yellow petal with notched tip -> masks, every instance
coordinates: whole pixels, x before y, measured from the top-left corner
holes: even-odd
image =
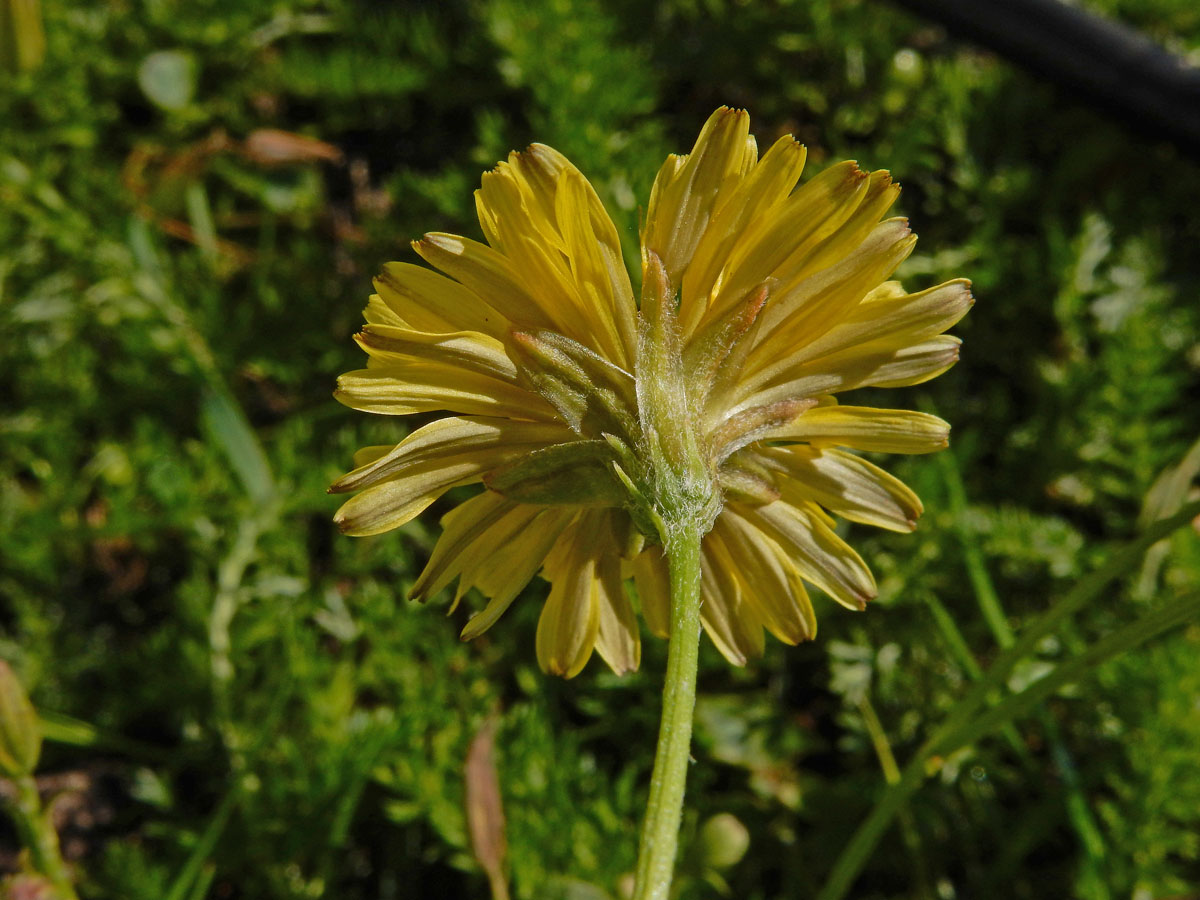
[[[607,359],[628,371],[632,371],[636,340],[633,299],[627,276],[623,279],[614,277],[620,261],[616,254],[620,249],[608,247],[598,239],[590,204],[590,187],[580,174],[565,171],[560,175],[556,197],[556,220],[563,239],[574,282],[581,287],[581,310],[594,345]],[[621,264],[619,272],[625,273]]]
[[[361,448],[353,453],[353,458],[355,469],[366,466],[388,454],[394,449],[394,445],[376,445]]]
[[[536,198],[532,196],[530,188],[511,163],[500,163],[493,171],[484,173],[477,196],[477,209],[483,214],[490,215],[492,224],[486,230],[489,244],[517,262],[520,251],[517,245],[521,239],[530,238],[551,250],[562,252],[561,237],[556,228],[553,213],[553,194]]]
[[[832,531],[815,511],[780,500],[757,508],[729,503],[724,514],[740,519],[758,528],[782,546],[792,558],[804,579],[820,588],[838,602],[852,609],[862,609],[877,593],[874,578],[860,556]]]
[[[866,451],[909,454],[930,453],[948,446],[949,424],[935,416],[915,411],[832,405],[812,409],[806,412],[789,425],[771,432],[770,439],[803,441],[819,446],[841,446]]]
[[[545,217],[522,194],[521,185],[507,165],[484,175],[480,193],[482,208],[493,217],[496,234],[488,236],[493,252],[500,251],[522,293],[531,298],[554,329],[561,332],[571,324],[580,307],[578,287],[572,278],[561,249],[562,239],[554,219]]]
[[[475,587],[489,599],[485,608],[470,619],[461,634],[462,640],[470,640],[484,632],[494,624],[542,566],[559,535],[575,516],[575,511],[567,509],[542,509],[526,507],[523,511],[526,518],[518,518],[515,514],[485,542],[481,542],[462,578],[470,585],[460,585],[460,594],[469,586]]]
[[[546,220],[555,220],[557,216],[555,195],[564,174],[582,182],[586,195],[586,207],[596,239],[605,247],[619,254],[620,242],[616,228],[595,191],[582,173],[561,154],[546,145],[534,143],[514,161],[514,169],[527,186],[532,196],[536,196],[543,209]],[[632,303],[632,292],[628,296]]]
[[[805,499],[814,501],[834,514],[853,521],[899,532],[912,532],[924,508],[916,494],[900,481],[875,465],[849,453],[831,448],[820,449],[804,445],[761,448],[753,452],[761,463],[779,474],[778,482],[784,500],[795,503]]]
[[[858,382],[855,386],[870,386],[882,388],[894,388],[911,386],[923,383],[942,374],[958,362],[962,340],[954,336],[942,335],[895,352],[888,362],[876,368]],[[853,358],[847,353],[838,355],[848,360]]]
[[[462,462],[455,465],[447,465],[431,470],[412,471],[382,484],[365,489],[344,503],[334,516],[334,520],[343,533],[355,536],[369,536],[397,528],[414,518],[450,488],[479,480],[484,467],[468,462]]]
[[[833,394],[864,386],[897,387],[922,383],[946,371],[958,361],[961,341],[956,337],[943,335],[912,345],[887,340],[874,342],[777,373],[774,383],[764,387],[758,378],[739,387],[748,393],[731,410],[731,415],[746,409],[793,399]]]
[[[363,411],[391,415],[405,415],[422,412],[441,411],[470,415],[552,420],[555,414],[553,408],[540,397],[515,384],[440,361],[412,359],[343,374],[339,379],[334,397],[346,406]]]
[[[685,304],[679,324],[684,335],[690,335],[707,309],[710,296],[728,265],[729,252],[751,224],[769,215],[774,208],[783,203],[802,172],[806,158],[806,149],[789,135],[780,138],[746,177],[732,189],[710,222],[683,279],[682,293],[695,301]]]
[[[534,143],[523,152],[509,153],[508,162],[512,176],[518,181],[523,195],[533,214],[545,222],[555,222],[555,198],[560,176],[565,172],[579,173],[577,168],[564,156],[549,146]],[[561,243],[555,243],[561,249],[565,249]],[[600,205],[597,197],[595,203]],[[555,235],[556,242],[560,236]]]
[[[603,325],[607,329],[616,325],[631,361],[635,332],[633,323],[636,307],[616,228],[591,184],[565,157],[545,145],[533,144],[524,153],[512,154],[509,161],[514,175],[520,180],[527,203],[538,208],[543,219],[558,226],[554,244],[568,259],[581,284],[596,284],[611,308],[613,323]],[[591,260],[582,266],[577,258],[581,253]],[[575,212],[564,219],[564,208]],[[563,198],[564,185],[571,196]]]
[[[357,535],[375,534],[400,526],[418,514],[451,487],[479,481],[485,473],[536,447],[544,446],[560,432],[560,427],[490,420],[442,419],[415,432],[388,454],[348,474],[333,485],[330,491],[345,491],[366,488],[345,503],[334,517],[343,532]]]
[[[540,569],[554,542],[540,530],[551,522],[541,523],[533,533],[538,539],[531,543],[527,540],[535,522],[546,509],[528,504],[516,504],[513,509],[476,541],[470,558],[464,563],[460,583],[460,593],[474,586],[487,596],[511,593],[515,595]],[[519,579],[523,572],[523,579],[512,591],[514,579]],[[574,511],[568,511],[568,519],[574,515]]]
[[[599,514],[606,520],[602,527],[601,538],[596,547],[595,577],[597,582],[599,619],[596,641],[596,650],[613,671],[619,675],[636,670],[640,664],[640,639],[636,616],[622,584],[620,549],[615,542],[613,512]]]
[[[591,544],[596,540],[597,523],[594,515],[583,515],[562,534],[545,562],[545,575],[551,583],[551,589],[539,619],[536,635],[536,650],[539,664],[546,673],[572,677],[582,670],[594,648],[599,625],[598,585],[594,577],[595,565]]]
[[[629,574],[633,580],[642,614],[651,633],[660,638],[668,638],[670,627],[670,613],[669,606],[670,588],[667,562],[660,546],[652,545],[642,550],[628,565]]]
[[[428,262],[467,287],[517,327],[553,327],[553,320],[526,291],[522,277],[507,256],[484,244],[451,234],[430,233],[412,244],[414,249]]]
[[[494,493],[485,491],[454,508],[440,520],[443,530],[425,567],[408,593],[410,599],[424,601],[436,595],[458,577],[473,544],[517,505]]]
[[[852,162],[844,162],[825,170],[803,185],[784,202],[753,222],[731,249],[713,308],[717,313],[751,288],[768,278],[776,277],[781,269],[788,274],[802,260],[808,248],[815,246],[835,232],[860,203],[869,176]]]
[[[369,306],[366,319],[370,323],[400,325],[414,330],[435,333],[474,331],[502,339],[512,325],[503,314],[472,290],[437,272],[410,263],[392,262],[386,264],[374,283],[381,303],[388,312],[377,318],[371,313],[380,308]]]
[[[727,660],[736,665],[745,665],[748,660],[762,655],[765,644],[762,624],[757,612],[742,594],[726,559],[718,548],[718,542],[710,531],[702,545],[701,568],[701,623],[713,643]]]
[[[383,454],[374,455],[331,485],[330,493],[342,493],[367,487],[398,475],[410,467],[441,463],[477,454],[482,458],[490,454],[522,455],[534,449],[572,439],[572,433],[562,424],[512,421],[503,418],[462,416],[443,418],[420,428]]]
[[[895,346],[914,346],[950,328],[964,316],[973,304],[969,281],[960,278],[915,294],[889,293],[876,299],[867,297],[848,316],[819,338],[793,349],[777,366],[779,370],[805,364],[878,341],[886,341]]]
[[[816,631],[816,618],[798,569],[778,544],[760,531],[749,526],[744,520],[722,516],[713,529],[721,541],[731,570],[740,582],[742,593],[756,609],[766,628],[781,641],[791,644],[814,638]]]
[[[393,307],[383,300],[380,294],[371,294],[367,306],[363,311],[364,321],[371,323],[389,324],[405,328],[412,328],[411,322],[405,318]],[[403,306],[399,302],[396,306]]]
[[[783,281],[764,312],[760,334],[764,335],[747,362],[747,372],[752,373],[766,363],[772,362],[788,347],[795,347],[822,334],[852,311],[869,291],[890,275],[911,252],[916,240],[905,219],[897,218],[879,224],[853,255],[834,265],[808,276]]]
[[[704,125],[691,153],[684,157],[671,157],[660,171],[652,189],[642,239],[644,251],[653,251],[662,260],[672,283],[678,285],[714,212],[722,188],[732,189],[754,162],[757,154],[749,142],[749,120],[746,112],[722,107],[713,114]]]
[[[374,367],[403,366],[419,360],[426,360],[442,366],[449,365],[514,384],[518,383],[517,369],[506,353],[503,342],[479,332],[428,333],[382,324],[368,324],[355,339],[368,355]]]
[[[590,337],[594,346],[619,365],[631,367],[635,338],[633,319],[635,308],[616,230],[592,188],[574,166],[548,148],[536,146],[521,154],[511,154],[510,159],[485,176],[476,200],[481,222],[492,246],[510,260],[514,277],[560,332],[579,339]]]
[[[894,203],[900,193],[900,187],[893,182],[888,171],[878,170],[870,173],[859,204],[838,228],[822,240],[806,250],[802,258],[794,260],[795,269],[789,272],[786,267],[780,277],[794,278],[818,271],[858,252],[861,246]]]

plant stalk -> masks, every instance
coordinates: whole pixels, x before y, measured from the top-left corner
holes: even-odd
[[[686,523],[666,546],[670,578],[671,603],[668,660],[663,696],[663,710],[648,803],[640,841],[634,900],[666,900],[669,895],[675,864],[690,750],[695,701],[700,625],[700,551],[703,534],[699,522]]]
[[[61,855],[58,837],[47,810],[43,808],[34,777],[30,775],[23,775],[12,779],[17,793],[10,806],[10,812],[17,829],[21,844],[27,849],[32,869],[48,880],[54,888],[55,896],[67,900],[74,900],[77,896],[69,871]]]

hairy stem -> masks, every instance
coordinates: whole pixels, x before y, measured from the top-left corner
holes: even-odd
[[[663,710],[648,803],[640,843],[634,900],[667,900],[674,870],[689,758],[695,700],[700,620],[700,547],[703,533],[699,522],[685,524],[666,545],[670,573],[671,611],[669,652],[663,696]]]

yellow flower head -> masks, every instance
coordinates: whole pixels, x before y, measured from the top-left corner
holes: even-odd
[[[639,631],[628,590],[631,584],[650,632],[668,635],[668,573],[663,547],[680,521],[703,520],[701,621],[717,648],[736,665],[763,651],[764,629],[790,645],[813,637],[817,626],[804,582],[857,610],[876,594],[874,579],[860,556],[835,534],[832,515],[897,531],[911,531],[923,508],[911,489],[850,450],[924,454],[947,446],[948,424],[928,414],[839,405],[834,395],[860,386],[901,387],[934,378],[957,361],[959,340],[944,334],[972,304],[968,283],[959,279],[913,295],[887,280],[916,243],[904,218],[883,218],[900,191],[886,171],[862,172],[853,161],[832,166],[794,190],[807,156],[804,147],[784,136],[760,160],[746,112],[721,108],[709,118],[689,155],[668,157],[654,184],[642,234],[642,292],[636,303],[614,226],[589,182],[556,150],[536,144],[485,174],[475,202],[487,244],[448,234],[430,233],[413,246],[438,271],[391,262],[377,279],[358,341],[368,355],[368,367],[342,376],[335,396],[350,407],[381,414],[452,413],[416,430],[396,446],[366,447],[331,491],[356,493],[336,514],[345,533],[368,536],[404,525],[452,487],[482,482],[485,489],[444,516],[444,532],[410,595],[425,600],[457,580],[457,600],[473,586],[490,600],[462,631],[465,639],[485,632],[538,572],[552,585],[537,628],[537,658],[545,671],[573,677],[595,649],[618,674],[639,666]]]

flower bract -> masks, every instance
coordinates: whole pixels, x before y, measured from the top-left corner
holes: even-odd
[[[403,526],[453,487],[480,483],[483,490],[442,517],[443,533],[410,595],[424,600],[454,585],[456,602],[473,587],[488,600],[462,631],[466,639],[488,630],[537,574],[551,585],[536,629],[537,660],[547,672],[573,677],[596,651],[618,674],[637,668],[641,650],[635,604],[651,634],[669,634],[668,545],[680,520],[703,520],[701,622],[720,653],[738,665],[763,652],[766,632],[792,645],[817,632],[807,584],[851,609],[862,609],[877,591],[870,569],[835,531],[836,517],[901,532],[912,531],[923,507],[913,491],[858,453],[927,453],[947,446],[948,424],[929,414],[840,403],[838,395],[856,388],[912,386],[941,374],[958,360],[959,339],[944,334],[974,302],[964,279],[909,294],[890,277],[916,243],[905,219],[886,217],[900,190],[886,171],[865,172],[851,161],[833,165],[798,186],[806,148],[785,136],[760,156],[745,112],[721,108],[707,120],[690,154],[668,157],[654,183],[642,229],[640,293],[635,296],[616,228],[589,182],[562,154],[537,143],[485,174],[475,199],[485,243],[445,233],[430,233],[412,245],[430,267],[398,262],[384,265],[357,341],[367,354],[366,368],[341,376],[335,396],[354,409],[387,415],[444,414],[392,446],[365,447],[331,491],[354,492],[335,517],[345,533],[367,536]]]

